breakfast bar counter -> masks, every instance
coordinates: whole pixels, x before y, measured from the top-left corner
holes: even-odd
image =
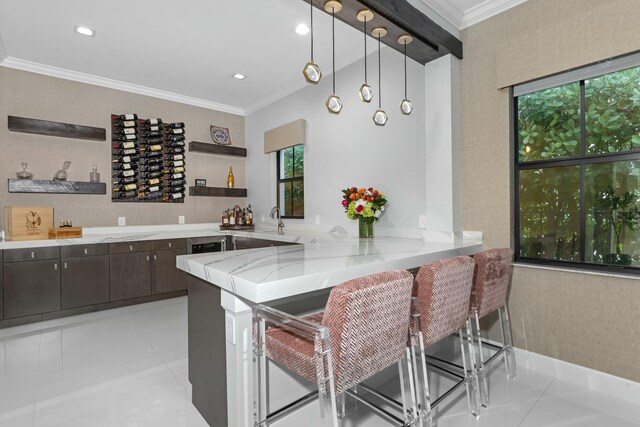
[[[360,239],[343,235],[263,235],[253,232],[250,237],[285,241],[291,245],[182,256],[177,258],[177,266],[188,273],[189,359],[189,378],[193,386],[192,401],[210,425],[244,427],[253,426],[252,321],[252,306],[258,303],[280,306],[294,300],[296,305],[304,306],[305,301],[326,293],[333,287],[347,280],[383,271],[414,268],[431,261],[458,255],[471,255],[482,250],[482,242],[473,240],[463,240],[448,242],[432,242],[414,238],[378,237],[371,239]]]

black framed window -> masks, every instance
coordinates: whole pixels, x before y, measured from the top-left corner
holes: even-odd
[[[572,82],[563,77],[555,78],[560,84],[531,91],[514,90],[514,223],[516,260],[525,262],[546,263],[594,269],[640,274],[640,66],[636,66],[588,76]]]
[[[278,206],[283,218],[304,218],[304,145],[298,145],[286,148],[277,152],[277,194]]]

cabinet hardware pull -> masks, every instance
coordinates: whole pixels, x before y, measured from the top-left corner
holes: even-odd
[[[157,260],[157,257],[155,253],[153,256],[154,261]]]
[[[172,247],[172,243],[168,243],[168,247],[171,248]]]
[[[33,251],[31,251],[31,258],[34,259],[35,257],[35,252]]]
[[[54,265],[54,270],[57,270],[58,269],[58,265],[56,262]]]
[[[129,247],[131,252],[133,250],[133,246],[131,245]]]
[[[65,270],[66,269],[69,268],[67,266],[67,262],[64,262],[63,266]]]
[[[148,262],[150,259],[150,258],[147,254],[146,259]]]
[[[85,255],[88,254],[88,249],[86,248],[84,248],[84,253]]]

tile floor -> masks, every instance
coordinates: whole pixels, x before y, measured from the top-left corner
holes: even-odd
[[[205,422],[190,402],[190,385],[187,379],[187,354],[186,301],[185,297],[0,330],[0,427],[183,427],[207,427]],[[491,405],[477,420],[466,413],[466,401],[461,397],[454,398],[439,409],[437,426],[442,427],[467,426],[586,426],[611,427],[640,426],[640,407],[614,399],[609,396],[557,380],[551,377],[521,368],[515,381],[507,381],[501,364],[491,371]],[[390,425],[361,405],[344,419],[343,425],[373,427]],[[311,426],[316,409],[313,403],[302,410],[278,422],[277,426]],[[443,376],[433,376],[432,390],[445,387],[449,381]],[[396,393],[394,380],[385,385],[391,394]]]

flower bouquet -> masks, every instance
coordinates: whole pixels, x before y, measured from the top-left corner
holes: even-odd
[[[384,193],[370,187],[369,189],[352,187],[342,190],[343,198],[342,205],[345,209],[345,213],[349,219],[358,219],[359,223],[359,234],[361,238],[373,238],[373,223],[378,220],[385,210],[386,201]]]

